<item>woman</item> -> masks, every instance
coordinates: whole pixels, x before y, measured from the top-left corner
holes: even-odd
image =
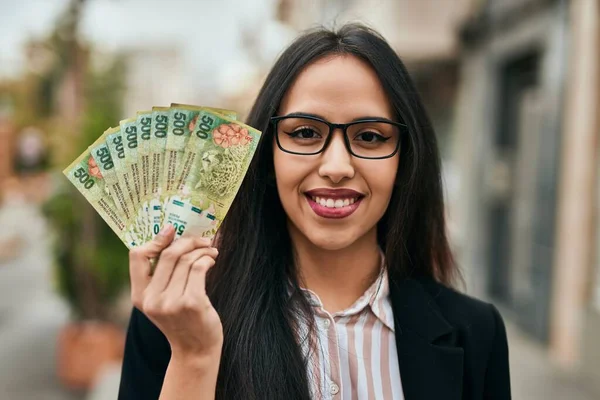
[[[503,322],[496,308],[450,289],[458,274],[446,236],[439,157],[434,132],[415,89],[400,59],[377,33],[358,25],[346,25],[337,32],[318,30],[301,36],[283,53],[270,72],[247,121],[264,132],[261,142],[237,197],[219,232],[218,250],[202,239],[181,239],[172,243],[173,229],[168,227],[152,242],[131,252],[132,297],[135,306],[129,326],[119,399],[410,399],[510,399],[507,340]],[[160,255],[154,276],[149,277],[149,259]]]

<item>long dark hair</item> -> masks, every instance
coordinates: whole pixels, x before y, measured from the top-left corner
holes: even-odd
[[[222,320],[224,331],[224,343],[217,387],[217,399],[310,399],[305,361],[300,351],[299,338],[294,328],[298,317],[310,318],[310,308],[303,296],[299,295],[291,242],[286,225],[286,216],[276,190],[273,168],[273,133],[268,121],[275,114],[286,91],[303,68],[318,59],[328,55],[351,55],[367,61],[377,74],[396,113],[396,119],[408,125],[408,131],[403,139],[396,183],[388,209],[378,224],[378,241],[385,254],[389,277],[393,283],[410,277],[428,276],[450,286],[457,272],[446,236],[439,155],[434,131],[415,88],[402,62],[393,50],[378,33],[361,25],[351,24],[334,31],[323,29],[313,30],[299,37],[282,53],[269,74],[249,115],[247,123],[263,132],[257,151],[235,201],[220,229],[219,240],[220,255],[208,278],[208,293]]]

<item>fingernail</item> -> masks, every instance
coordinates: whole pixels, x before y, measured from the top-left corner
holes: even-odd
[[[172,228],[173,230],[173,225],[167,223],[162,229],[159,233],[159,235],[163,236],[167,236],[171,231]]]

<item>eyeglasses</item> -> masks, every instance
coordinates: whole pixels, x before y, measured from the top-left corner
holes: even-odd
[[[300,155],[315,155],[324,151],[332,140],[334,129],[342,129],[346,149],[355,157],[366,159],[383,159],[393,157],[400,149],[401,136],[407,129],[407,125],[381,118],[372,118],[359,120],[344,124],[335,124],[316,117],[292,114],[284,116],[272,117],[271,122],[276,133],[276,141],[279,148],[285,152]]]

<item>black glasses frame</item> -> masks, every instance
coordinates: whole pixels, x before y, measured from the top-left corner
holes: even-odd
[[[331,123],[323,119],[316,117],[299,114],[290,114],[290,115],[270,117],[270,121],[273,126],[274,132],[279,149],[289,154],[302,155],[314,155],[319,154],[325,151],[329,145],[332,139],[334,130],[338,129],[342,130],[345,146],[349,153],[355,157],[365,159],[384,159],[393,157],[399,151],[401,142],[404,134],[408,128],[407,125],[383,118],[371,118],[358,120],[345,124]],[[369,122],[382,122],[397,126],[400,130],[400,136],[395,149],[390,155],[379,157],[367,157],[358,155],[353,152],[347,132],[348,127],[359,124]],[[329,129],[329,132],[325,140],[323,147],[318,151],[310,153],[302,153],[290,151],[283,148],[280,142],[277,128],[279,121],[292,118],[299,118],[316,121],[327,125]]]

